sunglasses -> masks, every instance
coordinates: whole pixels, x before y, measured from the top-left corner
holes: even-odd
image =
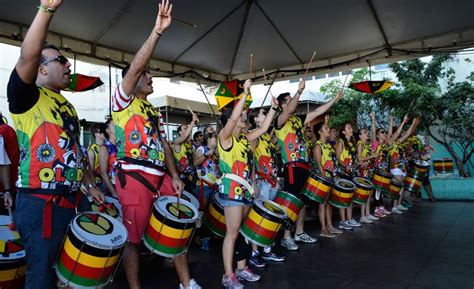
[[[382,134],[385,134],[385,131],[381,131],[378,133]]]
[[[209,138],[216,137],[216,134],[214,133],[210,133],[212,134],[207,134],[208,139]]]
[[[58,55],[58,56],[52,59],[44,61],[44,62],[39,65],[44,65],[54,61],[58,61],[60,64],[64,65],[68,63],[69,62],[67,58],[62,55]]]

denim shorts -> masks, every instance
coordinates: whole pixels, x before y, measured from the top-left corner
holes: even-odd
[[[278,191],[277,187],[273,187],[268,181],[264,180],[258,180],[257,183],[259,192],[258,193],[259,196],[258,199],[263,200],[268,200],[272,201],[274,200],[276,196]]]
[[[203,194],[205,199],[209,200],[216,191],[212,188],[206,185],[201,185],[203,186],[197,186],[197,196],[199,200],[202,192]]]
[[[222,207],[243,206],[252,204],[253,201],[252,200],[244,199],[241,201],[233,200],[229,199],[227,195],[218,193],[219,204],[220,203]]]

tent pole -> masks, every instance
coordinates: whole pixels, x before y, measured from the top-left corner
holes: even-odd
[[[205,97],[206,100],[209,106],[210,110],[212,113],[212,117],[216,118],[216,122],[217,120],[217,118],[212,106],[210,103],[208,98],[205,92],[199,79],[198,77],[197,79],[198,84],[200,88],[200,89]]]
[[[278,75],[278,71],[277,70],[274,74],[274,76],[271,83],[270,84],[266,93],[263,101],[262,102],[261,106],[262,108],[270,91],[272,86],[273,86],[275,80],[277,75]]]
[[[167,136],[168,137],[170,137],[169,130],[169,126],[168,111],[168,107],[166,104],[165,109],[166,124],[167,130],[166,128]]]

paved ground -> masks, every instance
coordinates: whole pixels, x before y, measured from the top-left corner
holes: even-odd
[[[343,234],[333,239],[320,239],[318,243],[313,245],[301,245],[299,251],[286,253],[287,261],[283,263],[274,263],[265,269],[255,271],[262,274],[262,281],[255,283],[246,283],[246,288],[270,288],[274,289],[293,288],[324,288],[377,289],[381,288],[394,289],[404,288],[417,289],[474,289],[474,202],[439,202],[433,203],[424,201],[401,216],[389,216],[383,220]],[[220,242],[216,240],[211,246],[211,252],[207,253],[193,247],[190,251],[190,258],[192,274],[205,289],[221,288],[220,283],[223,270],[220,247]],[[177,277],[173,269],[165,259],[158,257],[148,257],[143,259],[141,276],[143,289],[160,288],[178,288]],[[129,288],[121,271],[115,281],[109,288],[118,289]],[[318,234],[318,220],[309,220],[306,224],[308,232],[313,235]]]

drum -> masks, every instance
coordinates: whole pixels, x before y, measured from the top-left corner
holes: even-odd
[[[0,288],[5,289],[13,289],[24,288],[26,267],[25,257],[25,253],[22,240],[21,240],[18,232],[10,230],[10,216],[1,215],[0,220]]]
[[[221,237],[225,237],[226,231],[226,225],[224,213],[224,209],[220,203],[220,200],[216,192],[211,199],[211,201],[209,205],[207,214],[204,217],[203,223],[215,234]]]
[[[356,188],[355,184],[349,180],[343,179],[336,179],[329,198],[329,203],[334,206],[340,208],[345,208],[349,207],[352,201],[353,194]]]
[[[438,173],[449,173],[453,172],[454,168],[454,164],[453,160],[448,158],[443,158],[445,159],[434,159],[433,162],[434,171]]]
[[[375,170],[373,174],[372,181],[374,188],[381,191],[385,191],[388,190],[392,176],[390,173],[379,170]]]
[[[150,218],[144,234],[144,243],[146,247],[156,254],[166,257],[174,257],[186,252],[194,231],[196,223],[199,217],[199,213],[197,208],[189,202],[183,199],[179,199],[175,196],[164,196],[159,198],[154,202]]]
[[[383,192],[384,195],[389,198],[394,200],[398,200],[399,196],[400,196],[400,192],[403,187],[403,183],[402,183],[398,180],[394,178],[393,178],[390,183],[388,190],[384,191]]]
[[[426,161],[422,160],[415,160],[413,164],[413,170],[420,173],[423,177],[427,175],[429,171],[430,164]]]
[[[417,193],[420,191],[422,183],[422,180],[416,178],[415,176],[411,175],[407,175],[404,180],[404,188],[408,191],[412,193]]]
[[[199,210],[200,206],[200,204],[198,200],[195,196],[190,193],[186,191],[183,191],[181,194],[181,199],[185,200],[191,203],[195,208]]]
[[[105,196],[105,200],[104,204],[100,204],[100,205],[96,202],[94,201],[91,205],[91,207],[92,211],[106,214],[114,218],[116,218],[120,221],[122,221],[122,212],[120,203],[117,198],[109,196]]]
[[[333,184],[332,180],[326,177],[319,175],[314,172],[313,171],[308,178],[305,186],[302,193],[310,202],[313,201],[321,203],[325,203],[324,202],[327,196],[331,192],[331,188]]]
[[[284,209],[273,201],[263,200],[256,200],[243,221],[240,230],[242,235],[256,244],[263,247],[272,246],[285,219],[287,218],[287,214]]]
[[[125,246],[128,236],[126,228],[116,219],[108,215],[96,212],[87,212],[77,215],[71,222],[57,261],[55,265],[55,269],[59,280],[68,286],[75,288],[102,288],[106,286],[111,282],[116,269],[121,257],[122,248]]]
[[[357,204],[362,204],[360,205],[366,204],[367,201],[373,189],[373,184],[369,180],[359,177],[354,177],[352,181],[356,185],[356,189],[353,196],[353,200],[352,201]]]
[[[291,193],[283,191],[279,191],[276,196],[274,202],[282,207],[286,212],[288,216],[287,220],[287,224],[290,229],[295,227],[296,221],[301,210],[304,206],[303,202]]]

